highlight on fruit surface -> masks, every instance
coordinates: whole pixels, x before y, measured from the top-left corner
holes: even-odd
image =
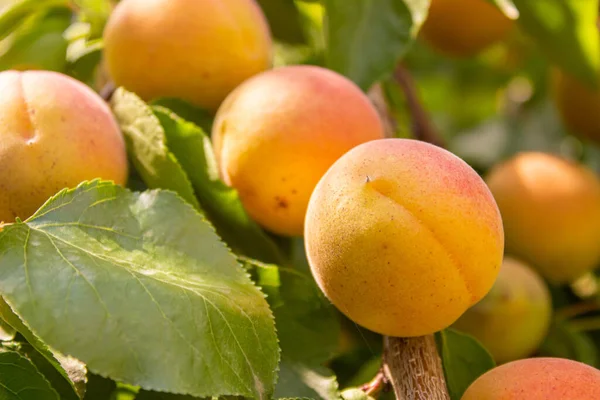
[[[493,168],[485,178],[495,198],[501,212],[504,224],[507,253],[513,255],[529,264],[548,280],[558,283],[572,282],[597,266],[600,261],[600,181],[592,170],[573,162],[554,155],[536,152],[525,152],[517,155]]]
[[[513,21],[503,14],[501,10],[487,0],[432,0],[429,8],[428,15],[421,29],[420,34],[427,43],[440,52],[453,56],[471,56],[481,51],[487,47],[505,38],[513,26]]]
[[[560,400],[564,399],[573,400],[591,400],[600,398],[600,371],[588,365],[572,360],[557,358],[532,358],[511,362],[492,369],[474,381],[460,400]]]
[[[237,189],[243,204],[251,217],[268,230],[283,235],[302,235],[306,208],[311,194],[318,181],[331,165],[342,155],[359,144],[384,137],[383,125],[376,110],[366,95],[350,80],[330,70],[314,66],[289,66],[267,71],[248,80],[230,94],[218,111],[213,127],[212,136],[216,156],[222,177],[227,184]]]
[[[261,9],[254,0],[122,0],[111,15],[104,32],[105,55],[109,72],[117,86],[123,86],[146,100],[151,100],[158,97],[177,97],[207,109],[216,110],[225,97],[244,80],[269,68],[272,61],[272,41],[268,25]]]
[[[483,299],[468,310],[460,317],[453,327],[473,336],[481,342],[490,352],[497,363],[504,363],[529,356],[537,349],[547,334],[551,319],[552,311],[551,297],[549,291],[541,277],[527,265],[513,258],[505,257],[499,275],[491,290]]]
[[[383,335],[405,337],[427,335],[445,328],[455,322],[466,310],[485,296],[494,283],[502,261],[504,239],[500,215],[494,199],[483,181],[471,167],[450,152],[423,142],[405,139],[382,139],[357,146],[339,159],[322,178],[311,196],[305,222],[305,243],[311,270],[320,288],[337,308],[356,323]]]
[[[32,215],[47,199],[62,189],[74,187],[83,181],[98,178],[114,181],[119,184],[125,184],[127,176],[127,160],[124,141],[118,126],[106,103],[86,85],[65,75],[46,71],[5,71],[0,74],[0,163],[0,221],[13,222],[17,217],[25,219]]]

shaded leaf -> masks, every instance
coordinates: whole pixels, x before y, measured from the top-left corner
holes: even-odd
[[[163,127],[169,148],[176,156],[187,173],[191,181],[202,208],[225,242],[236,251],[251,257],[271,262],[282,262],[283,258],[275,244],[257,224],[246,213],[236,190],[227,186],[219,177],[217,166],[210,140],[204,132],[194,124],[187,122],[163,107],[154,107],[153,111]]]
[[[45,378],[27,358],[14,351],[2,351],[0,354],[0,398],[9,400],[60,400],[59,396],[52,388]]]
[[[582,362],[595,367],[599,366],[599,357],[597,348],[591,338],[585,332],[578,332],[572,328],[568,321],[554,321],[553,322],[544,341],[538,350],[538,354],[543,356],[565,358]]]
[[[32,16],[37,13],[42,13],[47,9],[53,7],[68,6],[68,0],[14,0],[4,7],[0,9],[0,40],[4,39],[26,21],[28,17]]]
[[[326,11],[326,66],[348,77],[356,83],[365,91],[375,82],[391,74],[398,61],[406,52],[414,40],[426,16],[430,0],[407,0],[403,1],[391,0],[324,0]]]
[[[85,392],[85,378],[86,370],[84,365],[76,360],[73,361],[51,349],[34,334],[13,311],[7,303],[0,296],[0,313],[1,317],[24,337],[32,348],[28,348],[25,344],[20,344],[19,350],[27,354],[31,360],[37,367],[51,382],[62,398],[67,399],[72,399],[83,396]]]
[[[126,140],[129,154],[137,170],[148,187],[172,190],[178,194],[185,200],[198,209],[200,208],[191,184],[185,172],[173,154],[167,148],[164,130],[156,116],[152,112],[151,108],[136,95],[119,87],[111,99],[111,106]]]
[[[566,71],[582,80],[591,84],[596,84],[600,65],[600,44],[597,23],[599,5],[597,0],[550,0],[542,1],[520,0],[513,0],[519,12],[519,22],[524,31],[532,36],[548,58]]]
[[[302,19],[294,0],[256,0],[261,7],[266,18],[267,18],[271,31],[274,38],[292,44],[304,43],[306,40],[302,24]]]
[[[473,381],[486,372],[494,367],[495,363],[492,357],[484,347],[476,340],[470,336],[456,331],[452,329],[446,329],[436,334],[436,340],[439,349],[448,388],[452,400],[460,400],[463,394]]]
[[[199,396],[235,394],[265,399],[272,393],[279,353],[272,315],[263,295],[254,285],[202,216],[173,193],[165,191],[133,193],[109,182],[94,181],[60,193],[51,199],[26,222],[18,222],[5,228],[0,234],[0,291],[9,305],[28,325],[35,334],[52,348],[80,359],[95,373],[149,389]]]
[[[332,399],[339,399],[337,380],[333,372],[327,368],[319,366],[309,367],[301,364],[297,364],[283,360],[280,365],[279,378],[275,391],[275,397],[291,397],[295,396],[299,397],[318,398],[327,400]]]
[[[93,374],[88,374],[87,380],[86,392],[83,400],[105,400],[110,399],[111,394],[116,390],[116,383],[109,379]]]
[[[210,137],[214,117],[212,113],[183,100],[178,98],[159,98],[154,100],[150,104],[153,106],[162,107],[171,111],[179,117],[194,124],[200,128]]]

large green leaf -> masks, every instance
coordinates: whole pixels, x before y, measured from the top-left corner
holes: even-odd
[[[409,48],[426,16],[430,0],[324,0],[326,11],[326,39],[327,43],[326,66],[347,76],[366,91],[375,82],[391,74],[396,64]]]
[[[85,365],[78,361],[65,356],[52,350],[36,336],[30,330],[13,311],[7,303],[0,296],[0,314],[3,319],[26,339],[30,348],[23,344],[19,344],[19,350],[26,353],[36,366],[50,381],[55,390],[57,391],[63,400],[68,400],[84,397],[86,382],[86,370]]]
[[[64,6],[68,6],[70,0],[14,0],[4,7],[0,7],[0,40],[3,39],[12,33],[31,17],[37,13],[42,13],[49,8]]]
[[[30,360],[16,352],[12,351],[0,351],[0,398],[4,400],[60,400],[59,396],[52,388],[49,383],[44,377],[36,368]]]
[[[202,207],[208,218],[215,226],[217,231],[227,244],[236,251],[251,257],[270,262],[282,262],[283,258],[275,244],[257,224],[246,213],[236,190],[227,186],[219,177],[218,171],[210,140],[206,134],[197,126],[180,118],[166,108],[155,106],[153,109],[164,130],[169,148],[177,158],[187,173]]]
[[[94,181],[60,193],[51,199],[29,220],[8,226],[0,234],[0,290],[6,301],[38,337],[52,348],[83,361],[95,373],[148,389],[199,396],[213,396],[230,394],[268,398],[273,390],[279,353],[272,314],[262,294],[253,284],[206,220],[174,193],[159,190],[134,193],[108,182]]]
[[[473,381],[486,372],[494,367],[495,363],[492,357],[482,345],[470,336],[456,331],[452,329],[446,329],[436,334],[436,339],[442,360],[443,367],[450,396],[452,400],[460,400],[463,394]]]
[[[151,188],[169,189],[176,192],[185,200],[199,209],[199,204],[196,198],[191,184],[185,172],[176,158],[167,148],[165,133],[159,121],[147,104],[134,94],[119,87],[112,97],[111,102],[112,108],[126,140],[129,154],[137,170],[146,184]]]
[[[549,59],[573,75],[590,83],[596,83],[600,65],[600,49],[598,28],[596,24],[598,16],[598,0],[546,0],[542,1],[522,0],[512,0],[519,11],[518,21],[523,29],[533,37]]]

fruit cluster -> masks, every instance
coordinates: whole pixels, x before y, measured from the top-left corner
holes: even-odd
[[[148,101],[165,97],[180,98],[214,114],[211,138],[220,177],[238,193],[248,215],[270,233],[283,236],[302,236],[313,276],[326,297],[353,322],[382,335],[407,338],[429,335],[452,326],[479,339],[501,366],[480,377],[463,395],[463,400],[502,399],[600,399],[600,371],[570,360],[543,358],[519,360],[534,354],[549,330],[553,307],[547,284],[570,284],[600,265],[600,181],[592,170],[568,159],[541,152],[523,152],[495,166],[484,177],[448,150],[422,141],[386,137],[380,114],[366,94],[348,78],[320,66],[298,65],[272,68],[274,45],[266,20],[255,0],[122,0],[115,8],[104,31],[104,64],[111,80]],[[50,71],[1,71],[0,75],[0,222],[11,223],[31,217],[46,200],[60,190],[98,177],[125,186],[129,172],[126,143],[106,102],[88,86],[68,76]],[[444,54],[460,57],[473,55],[507,36],[515,23],[486,0],[461,0],[465,12],[456,12],[456,1],[433,0],[421,34],[424,41]],[[554,71],[555,99],[565,121],[575,133],[593,139],[600,139],[599,95],[562,71]]]

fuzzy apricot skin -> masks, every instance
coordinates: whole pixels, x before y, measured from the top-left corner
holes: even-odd
[[[551,299],[549,291],[541,277],[525,264],[513,258],[505,258],[496,281],[490,292],[478,303],[471,308],[455,323],[454,327],[475,337],[489,350],[497,363],[504,363],[529,356],[536,350],[546,336],[550,324],[552,309]]]
[[[445,54],[457,57],[465,57],[474,55],[489,46],[505,38],[513,26],[513,21],[507,17],[496,7],[487,0],[432,0],[427,17],[421,29],[420,34],[432,47]]]
[[[503,233],[500,215],[491,193],[476,172],[463,161],[446,150],[423,142],[404,139],[384,139],[360,145],[341,157],[322,178],[311,197],[306,217],[305,240],[307,254],[313,275],[322,291],[339,310],[359,325],[383,335],[405,337],[427,335],[449,326],[490,290],[500,268],[503,252]]]
[[[216,110],[221,102],[235,87],[248,78],[269,68],[272,61],[272,41],[266,20],[255,0],[124,0],[119,3],[110,18],[104,32],[105,54],[109,72],[116,84],[135,92],[146,100],[162,97],[175,97],[183,99],[210,110]]]
[[[105,102],[87,86],[62,74],[44,71],[5,71],[0,74],[0,182],[0,222],[14,222],[16,217],[25,219],[32,215],[47,199],[63,188],[74,187],[83,181],[98,178],[114,181],[118,184],[125,184],[127,176],[127,161],[124,141],[117,124]]]
[[[507,252],[525,261],[539,272],[543,276],[554,283],[565,283],[573,281],[597,266],[600,260],[600,181],[593,171],[581,165],[553,155],[535,152],[522,153],[492,169],[485,179],[497,202],[503,217]]]
[[[591,400],[600,398],[600,371],[592,367],[582,363],[566,359],[554,358],[533,358],[510,362],[489,371],[474,381],[460,400],[559,400],[563,399],[574,400]]]
[[[286,236],[302,236],[304,219],[310,195],[321,177],[336,160],[350,149],[362,143],[384,137],[384,129],[376,110],[367,97],[355,84],[335,72],[315,66],[291,66],[276,69],[263,73],[249,80],[236,89],[225,101],[217,113],[212,134],[214,149],[224,182],[238,190],[241,200],[250,216],[269,231]]]
[[[553,69],[552,75],[553,98],[563,122],[570,132],[579,137],[591,140],[600,143],[600,107],[600,90],[591,88],[568,74],[563,72],[558,69]]]

